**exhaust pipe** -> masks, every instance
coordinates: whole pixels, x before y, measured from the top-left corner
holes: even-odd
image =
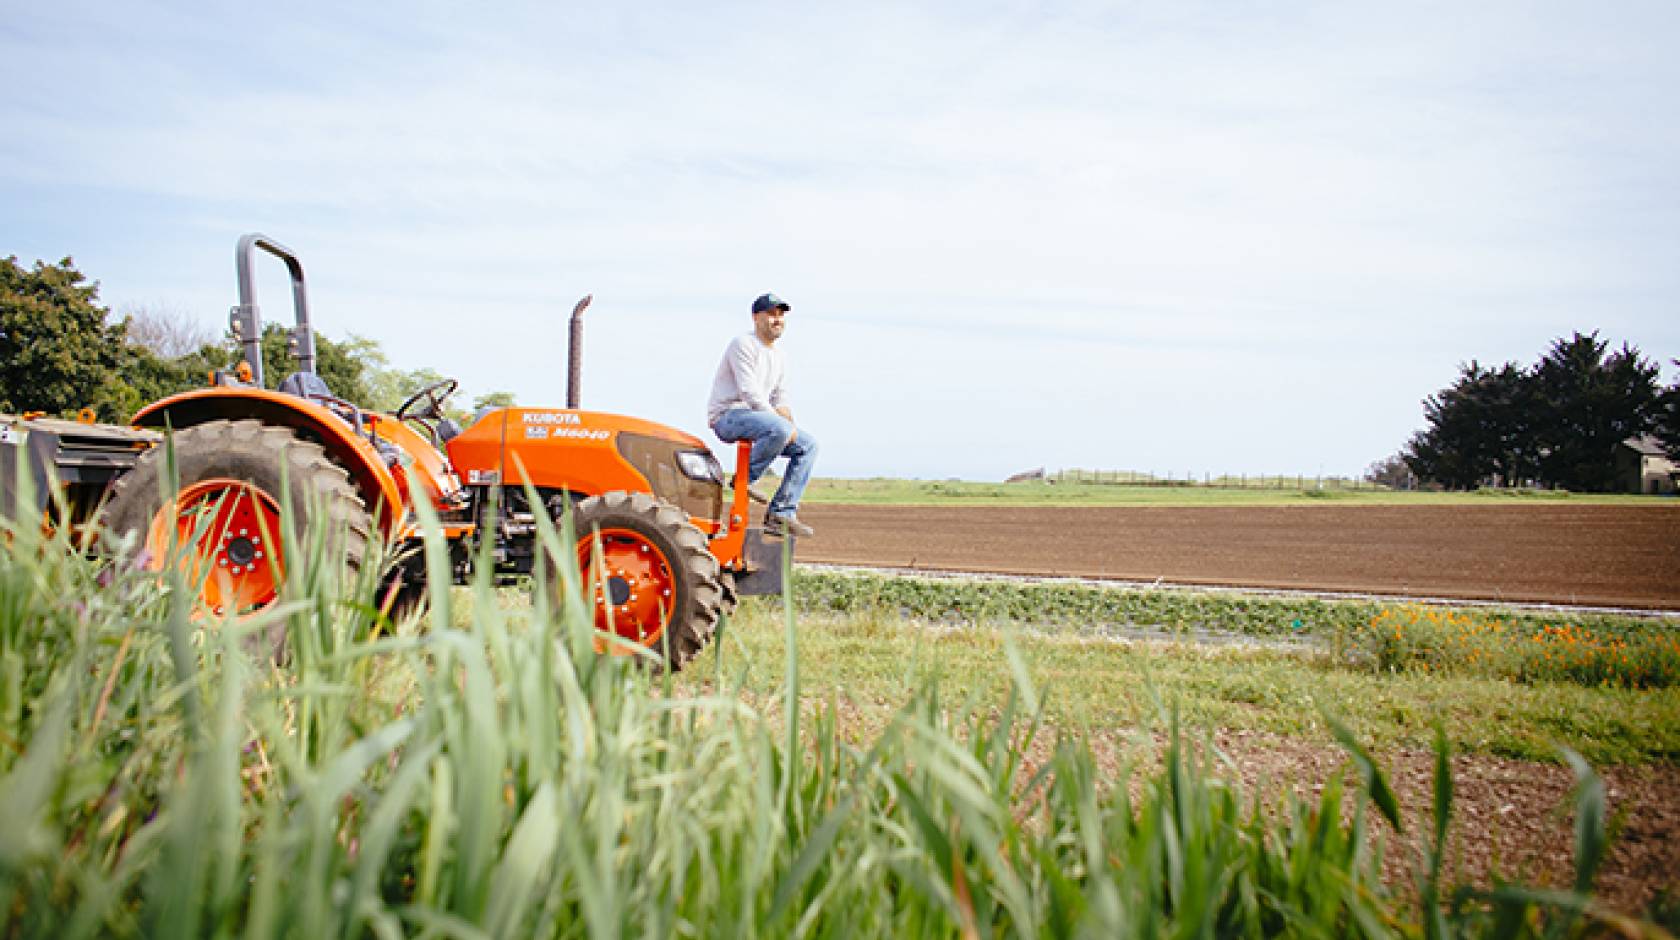
[[[579,409],[582,357],[582,338],[583,334],[582,315],[592,301],[592,295],[586,295],[575,305],[570,322],[570,338],[567,407],[571,409]]]

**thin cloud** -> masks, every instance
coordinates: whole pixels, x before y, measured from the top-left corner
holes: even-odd
[[[115,305],[131,299],[190,307],[218,326],[231,299],[227,256],[237,233],[259,228],[304,252],[324,330],[379,337],[397,363],[457,372],[471,390],[510,389],[527,401],[552,401],[557,325],[578,294],[596,292],[589,352],[593,400],[691,428],[722,341],[744,325],[743,300],[769,288],[792,298],[801,317],[788,336],[802,414],[825,443],[825,472],[990,476],[1038,463],[1352,472],[1398,447],[1421,420],[1417,403],[1468,358],[1529,360],[1556,334],[1599,327],[1666,360],[1680,349],[1673,308],[1680,291],[1680,130],[1665,119],[1680,20],[1666,4],[1622,5],[1614,16],[1568,4],[1298,5],[1263,12],[1196,3],[1141,9],[1102,4],[871,4],[821,11],[757,4],[599,8],[308,7],[260,20],[248,10],[158,3],[17,11],[0,37],[8,136],[0,145],[0,230],[15,251],[75,255]],[[895,427],[907,402],[936,413]]]

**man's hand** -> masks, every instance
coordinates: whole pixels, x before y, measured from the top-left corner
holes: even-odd
[[[785,419],[791,424],[794,424],[794,419],[790,408],[782,406],[774,408],[775,412]],[[791,442],[797,439],[797,426],[788,440]]]

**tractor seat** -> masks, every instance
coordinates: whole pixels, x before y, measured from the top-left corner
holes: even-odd
[[[306,399],[335,398],[329,387],[319,375],[311,372],[294,372],[286,377],[279,386],[277,391]]]
[[[363,414],[355,405],[337,398],[326,383],[317,373],[295,372],[286,377],[277,388],[279,392],[296,396],[326,406],[326,410],[350,426],[360,435],[364,435]],[[400,449],[368,429],[364,432],[367,440],[393,470],[399,466],[403,455]]]

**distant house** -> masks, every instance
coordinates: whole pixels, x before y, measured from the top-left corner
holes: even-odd
[[[1026,471],[1009,476],[1005,481],[1007,483],[1030,482],[1041,482],[1045,480],[1045,470],[1042,466],[1032,470]]]
[[[1656,438],[1646,435],[1624,441],[1616,450],[1616,470],[1621,490],[1625,492],[1652,494],[1675,494],[1680,483],[1680,465],[1670,459]]]

